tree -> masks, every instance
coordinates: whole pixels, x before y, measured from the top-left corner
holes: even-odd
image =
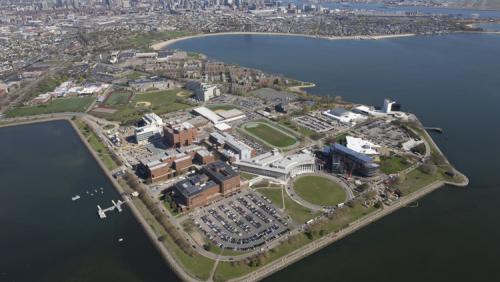
[[[429,163],[424,163],[419,167],[420,171],[421,171],[426,174],[431,175],[435,175],[437,171],[437,166],[433,164]]]

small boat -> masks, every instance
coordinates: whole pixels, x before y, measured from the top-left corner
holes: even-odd
[[[123,238],[119,238],[118,241],[119,242],[121,242],[125,240]]]
[[[74,201],[75,201],[81,198],[79,195],[77,195],[71,198],[73,202]]]
[[[93,193],[90,193],[90,196],[93,196]]]

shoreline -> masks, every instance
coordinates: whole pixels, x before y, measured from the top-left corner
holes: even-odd
[[[152,228],[147,222],[138,209],[131,201],[127,201],[126,204],[130,209],[138,224],[142,226],[145,233],[149,238],[151,242],[156,248],[169,267],[178,277],[184,281],[200,281],[190,276],[166,248],[158,239],[157,236]],[[61,118],[58,120],[66,120],[69,122],[80,138],[87,150],[92,156],[98,164],[103,172],[114,187],[118,193],[120,198],[124,200],[123,196],[126,192],[108,170],[103,162],[99,157],[75,124],[71,119],[65,118]],[[82,120],[80,120],[93,130],[89,124]]]
[[[375,35],[371,36],[367,35],[347,36],[328,36],[316,35],[293,33],[264,32],[221,32],[217,33],[209,33],[199,34],[187,36],[171,39],[153,44],[149,47],[154,50],[158,51],[164,49],[169,46],[175,43],[186,40],[205,37],[213,36],[236,35],[255,35],[278,36],[291,36],[300,37],[321,39],[332,40],[376,40],[396,38],[405,37],[416,36],[416,34],[410,33],[403,34],[383,35]]]

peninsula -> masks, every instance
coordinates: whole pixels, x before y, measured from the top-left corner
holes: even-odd
[[[110,83],[93,83],[80,86],[74,77],[61,77],[54,89],[31,98],[22,105],[10,108],[0,122],[2,126],[53,119],[65,119],[72,123],[89,150],[109,177],[166,261],[179,277],[187,281],[254,281],[259,280],[307,256],[365,226],[413,202],[443,185],[466,186],[469,180],[452,166],[415,115],[405,112],[403,105],[389,99],[382,101],[378,107],[347,102],[338,97],[323,97],[310,95],[300,89],[314,85],[277,75],[208,59],[204,55],[175,50],[161,50],[154,52],[123,51],[110,55],[113,65],[100,63],[93,75],[112,76]]]

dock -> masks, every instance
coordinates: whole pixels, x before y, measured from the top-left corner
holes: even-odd
[[[128,201],[123,201],[119,200],[115,202],[113,199],[112,202],[113,205],[107,208],[101,208],[100,205],[97,205],[98,211],[97,211],[100,218],[103,219],[107,217],[106,213],[109,212],[110,212],[116,209],[120,214],[123,210],[121,206],[127,202]]]

